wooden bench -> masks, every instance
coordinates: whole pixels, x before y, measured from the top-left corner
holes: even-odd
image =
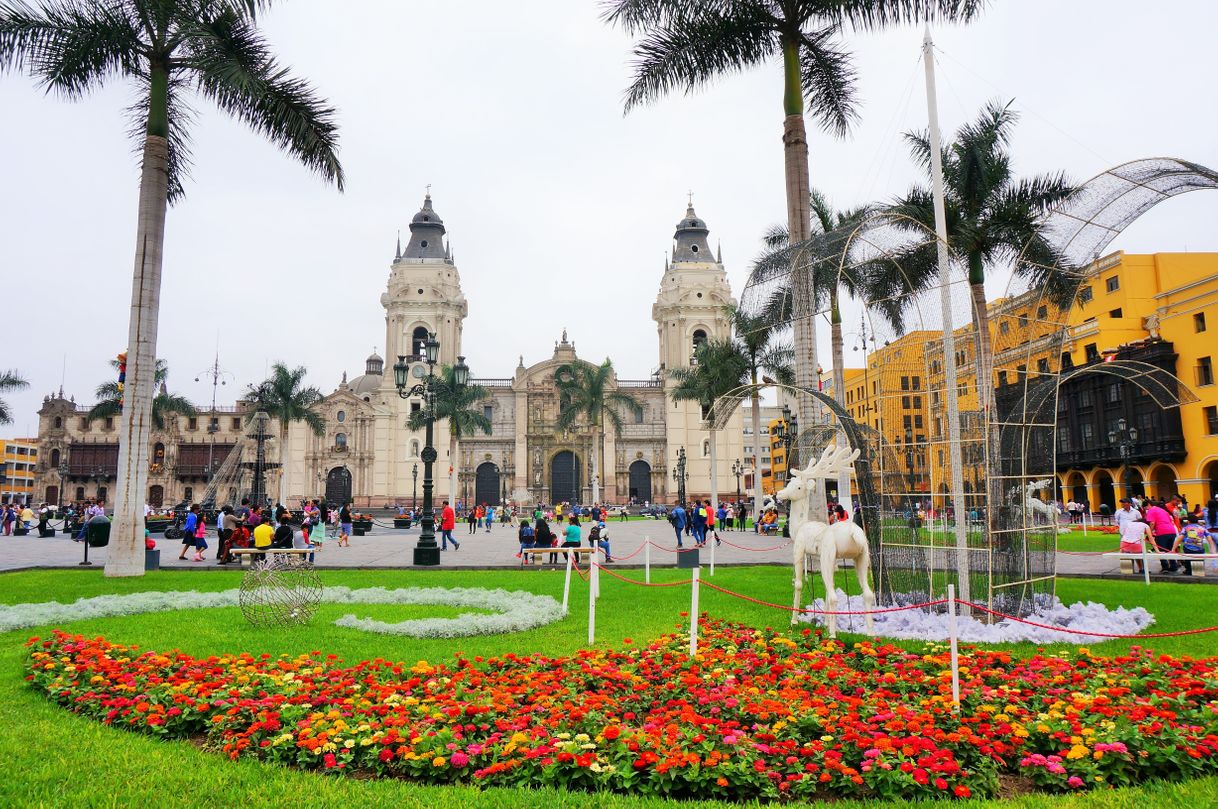
[[[600,548],[592,548],[581,546],[577,547],[573,546],[565,547],[561,546],[553,547],[534,548],[522,549],[521,554],[521,567],[529,555],[539,556],[543,554],[562,554],[575,553],[577,557],[590,555],[599,552]]]
[[[317,549],[299,548],[268,548],[262,549],[249,547],[247,548],[232,548],[229,553],[238,557],[243,567],[249,565],[255,554],[300,556],[300,561],[304,561],[306,554],[315,553]]]
[[[1120,560],[1122,573],[1133,574],[1133,561],[1142,561],[1145,584],[1150,585],[1150,569],[1149,564],[1154,561],[1172,560],[1196,562],[1192,567],[1192,577],[1206,577],[1205,560],[1218,559],[1218,553],[1193,554],[1173,553],[1158,551],[1148,551],[1141,553],[1115,552],[1107,552],[1102,555],[1106,558],[1115,558]]]

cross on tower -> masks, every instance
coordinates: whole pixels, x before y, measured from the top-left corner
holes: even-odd
[[[688,190],[688,203],[689,207],[692,207],[692,190]]]
[[[427,184],[425,188],[426,188],[426,196],[430,197],[430,192],[431,184]]]

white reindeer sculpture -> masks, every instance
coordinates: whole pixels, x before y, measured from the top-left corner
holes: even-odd
[[[836,637],[836,616],[832,614],[838,607],[834,580],[838,559],[853,559],[865,607],[869,611],[875,604],[875,596],[868,582],[870,559],[869,546],[865,532],[851,520],[830,524],[809,517],[809,495],[822,478],[835,477],[841,472],[849,471],[860,450],[838,449],[831,445],[825,448],[820,458],[803,470],[790,469],[790,481],[777,495],[777,499],[790,502],[789,524],[793,547],[794,583],[794,608],[801,608],[805,556],[817,556],[826,594],[827,626],[830,637]],[[872,616],[868,612],[865,616],[866,633],[873,634]],[[797,613],[792,614],[792,624],[796,623]]]

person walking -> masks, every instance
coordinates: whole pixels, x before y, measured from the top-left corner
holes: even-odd
[[[479,521],[476,506],[467,512],[466,519],[469,528],[468,533],[472,534],[476,533],[479,523]]]
[[[440,518],[440,522],[442,545],[442,550],[447,550],[448,542],[452,542],[455,550],[459,550],[460,545],[453,536],[453,531],[455,527],[456,518],[454,509],[450,505],[448,500],[444,500]]]
[[[352,532],[352,515],[349,501],[343,504],[339,511],[339,521],[340,529],[338,547],[350,547],[350,536]]]
[[[1157,500],[1146,509],[1145,519],[1150,527],[1157,547],[1164,552],[1170,552],[1175,543],[1177,532],[1175,522],[1162,500]],[[1162,573],[1174,573],[1178,571],[1180,566],[1176,560],[1160,560]]]
[[[3,508],[3,534],[11,537],[13,529],[13,525],[17,517],[16,509],[10,504],[5,504]]]
[[[707,522],[707,510],[700,500],[694,499],[689,514],[692,537],[696,547],[700,547],[704,546],[706,540]]]
[[[487,533],[491,532],[496,516],[496,511],[493,505],[486,507],[485,518],[485,527]]]
[[[195,555],[193,560],[197,562],[204,561],[203,551],[208,548],[208,544],[206,540],[206,533],[207,529],[205,516],[200,513],[197,520],[194,537],[195,541]]]
[[[196,547],[196,539],[195,535],[198,526],[200,506],[196,503],[191,505],[184,522],[182,530],[181,551],[179,556],[179,560],[184,560],[188,549]]]
[[[1139,519],[1141,515],[1133,506],[1132,500],[1127,497],[1119,500],[1120,506],[1114,514],[1114,520],[1119,532],[1120,534],[1123,526],[1133,520]]]
[[[683,547],[683,538],[687,525],[687,513],[678,501],[669,515],[669,520],[675,530],[677,545],[679,547]]]

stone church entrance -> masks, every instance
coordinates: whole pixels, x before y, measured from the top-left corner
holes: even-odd
[[[498,467],[493,462],[485,462],[477,467],[475,479],[475,497],[474,502],[478,504],[500,505],[500,476]]]
[[[352,480],[350,472],[346,467],[335,467],[328,473],[325,491],[325,498],[328,503],[335,504],[344,504],[351,499],[352,485]]]
[[[566,450],[556,453],[551,462],[551,499],[554,504],[565,502],[578,503],[580,496],[580,471],[577,457],[573,452]]]

